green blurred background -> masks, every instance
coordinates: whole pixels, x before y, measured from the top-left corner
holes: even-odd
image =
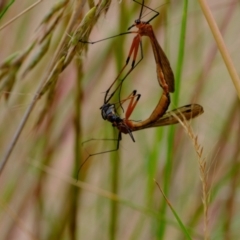
[[[110,123],[102,120],[99,109],[103,103],[104,93],[125,63],[134,33],[91,45],[83,44],[74,51],[72,60],[66,64],[63,71],[58,72],[53,83],[37,102],[15,147],[0,176],[0,239],[183,239],[189,239],[170,209],[154,180],[160,185],[192,239],[208,239],[204,233],[204,213],[202,201],[202,182],[200,178],[198,157],[192,140],[180,124],[173,127],[153,128],[134,133],[135,144],[128,135],[124,135],[118,152],[95,155],[87,160],[79,172],[80,164],[91,154],[112,149],[116,146],[116,141],[95,140],[82,145],[84,141],[91,139],[105,139],[116,138],[117,132],[112,128]],[[206,187],[209,192],[208,215],[208,225],[209,239],[239,239],[239,223],[238,189],[239,183],[239,135],[239,101],[227,70],[200,7],[198,1],[152,1],[145,1],[146,5],[160,12],[159,16],[151,22],[158,40],[168,57],[176,77],[176,93],[171,94],[172,102],[169,110],[191,103],[197,103],[203,106],[204,114],[190,122],[191,126],[199,144],[203,149],[202,159],[206,160]],[[0,87],[1,92],[0,107],[0,155],[3,159],[41,81],[50,76],[52,62],[64,34],[67,43],[61,54],[70,53],[71,47],[76,45],[75,30],[79,28],[82,19],[95,2],[90,1],[42,1],[12,23],[1,29],[7,22],[36,2],[31,0],[13,2],[0,20]],[[162,91],[158,84],[156,76],[156,67],[149,39],[143,36],[144,58],[123,84],[122,96],[128,96],[135,88],[142,96],[131,118],[139,121],[147,118],[154,108]],[[94,41],[124,32],[138,18],[140,7],[130,0],[114,1],[101,12],[97,22],[93,21],[93,27],[88,41]],[[234,63],[238,70],[239,56],[239,10],[239,1],[212,0],[208,3]],[[70,32],[67,28],[75,10],[79,3],[78,15]],[[16,56],[20,56],[32,46],[31,52],[17,62]],[[145,9],[143,21],[149,19],[153,14]],[[1,12],[12,1],[2,1]],[[57,4],[62,6],[59,11],[53,11]],[[41,42],[41,36],[49,36]],[[28,67],[35,62],[35,67]],[[44,18],[45,22],[39,26]]]

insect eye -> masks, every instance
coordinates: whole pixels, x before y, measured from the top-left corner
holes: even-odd
[[[104,111],[102,111],[102,117],[105,121],[107,116]]]

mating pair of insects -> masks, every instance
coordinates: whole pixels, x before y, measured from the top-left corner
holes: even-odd
[[[170,93],[174,93],[174,75],[168,60],[157,40],[150,22],[160,14],[156,11],[145,5],[143,0],[142,3],[132,0],[141,6],[139,17],[134,23],[133,25],[128,28],[128,31],[117,35],[93,42],[81,41],[83,43],[93,44],[104,40],[127,34],[137,34],[134,38],[125,64],[116,78],[105,93],[104,102],[100,109],[101,109],[102,118],[112,123],[112,126],[117,128],[119,132],[117,142],[116,148],[112,150],[101,152],[104,153],[118,150],[122,133],[130,135],[131,139],[135,142],[132,132],[148,128],[170,125],[178,123],[178,119],[185,120],[193,119],[203,113],[203,108],[198,104],[190,104],[171,111],[167,112],[170,102]],[[150,40],[156,64],[157,77],[159,84],[163,90],[162,94],[155,108],[149,117],[142,121],[134,121],[129,119],[141,96],[135,89],[127,98],[120,100],[120,92],[123,82],[127,77],[140,62],[143,58],[142,39],[143,36],[147,36]],[[119,98],[118,105],[122,107],[123,102],[129,101],[129,103],[125,114],[125,118],[121,118],[117,113],[116,103],[111,103],[111,100],[118,90],[119,92]],[[154,16],[147,21],[141,21],[144,7],[154,12]],[[130,69],[120,81],[118,84],[119,79],[124,70],[127,66],[132,57],[132,63]],[[140,59],[136,62],[137,57],[139,50],[140,47]],[[89,154],[89,157],[99,154],[99,153]],[[138,30],[130,31],[134,26]],[[114,90],[111,93],[112,87],[117,85]]]

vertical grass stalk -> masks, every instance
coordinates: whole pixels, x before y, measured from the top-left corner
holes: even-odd
[[[173,95],[172,94],[172,99],[174,106],[178,106],[178,101],[180,89],[180,84],[183,66],[184,58],[185,44],[185,40],[187,21],[188,0],[185,0],[183,5],[182,16],[181,27],[179,43],[179,47],[176,73],[175,76],[175,91]],[[168,142],[167,159],[164,172],[164,190],[163,190],[167,197],[170,190],[171,174],[172,168],[172,164],[174,153],[174,141],[175,127],[171,126],[169,130],[168,137]],[[164,234],[166,227],[166,223],[164,222],[160,222],[159,227],[157,231],[157,235],[159,240],[164,238]],[[164,200],[162,204],[160,207],[159,213],[163,216],[165,216],[167,207],[167,205],[165,201]]]

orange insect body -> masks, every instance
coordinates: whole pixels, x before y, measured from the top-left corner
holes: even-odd
[[[166,93],[170,92],[174,92],[174,75],[171,68],[169,61],[157,40],[152,27],[149,23],[143,22],[139,21],[141,20],[136,20],[134,25],[129,28],[131,28],[134,26],[138,28],[138,31],[130,33],[137,33],[137,36],[135,36],[129,53],[130,57],[132,53],[134,50],[134,54],[133,59],[136,59],[136,57],[141,40],[141,36],[146,36],[150,38],[150,40],[154,55],[156,64],[156,69],[157,73],[158,81],[160,85]]]
[[[134,27],[136,27],[138,31],[131,31],[119,34],[121,35],[133,33],[137,34],[133,39],[126,63],[114,81],[107,90],[104,100],[104,106],[112,106],[108,110],[109,116],[106,111],[104,119],[110,121],[114,127],[118,128],[120,133],[130,134],[133,141],[134,139],[131,132],[150,127],[159,126],[177,123],[179,121],[174,120],[171,115],[164,116],[170,104],[170,92],[174,92],[174,75],[167,57],[158,42],[152,27],[149,22],[155,18],[159,13],[153,10],[156,14],[151,19],[146,22],[140,21],[144,7],[151,9],[145,5],[143,0],[139,17],[132,26],[127,29],[129,30]],[[124,100],[119,102],[120,106],[125,100],[130,100],[125,116],[123,119],[116,114],[115,105],[109,103],[110,100],[115,93],[121,86],[123,82],[128,75],[142,59],[143,55],[136,65],[135,63],[140,45],[142,51],[141,38],[144,36],[149,37],[153,51],[156,64],[157,77],[159,84],[162,88],[163,92],[156,107],[148,118],[142,121],[133,121],[129,119],[140,97],[140,94],[136,95],[136,90],[129,97]],[[200,105],[194,104],[180,108],[175,111],[177,115],[181,114],[188,120],[203,113],[203,109]],[[132,57],[132,66],[120,83],[108,98],[107,97],[110,90],[116,82],[129,62]],[[166,119],[170,120],[168,123]],[[190,109],[191,106],[194,109]]]
[[[126,112],[125,118],[121,118],[121,117],[117,115],[116,111],[115,104],[105,104],[101,109],[104,120],[111,122],[113,127],[116,127],[119,131],[119,133],[129,134],[133,141],[135,142],[132,132],[148,128],[164,126],[178,123],[178,120],[175,115],[183,121],[192,119],[200,115],[204,112],[202,106],[197,104],[190,104],[168,112],[164,111],[168,105],[168,95],[163,94],[157,106],[149,118],[143,121],[137,122],[132,120],[128,120],[135,107],[140,97],[140,94],[136,95],[136,90],[131,95],[122,102],[131,99]],[[152,116],[155,114],[160,114],[159,118],[156,116]],[[156,110],[158,107],[161,111]]]
[[[129,120],[130,114],[133,112],[131,111],[129,115],[127,110],[126,117],[124,120],[125,124],[128,125],[131,130],[131,131],[135,131],[142,127],[147,125],[153,123],[162,117],[167,110],[170,103],[170,99],[169,94],[165,93],[163,93],[157,105],[149,117],[145,120],[138,122],[136,122]]]
[[[146,22],[139,21],[142,17],[143,7],[150,8],[144,5],[144,0],[143,0],[141,5],[142,5],[139,17],[132,26],[128,28],[129,31],[132,27],[136,27],[139,31],[131,31],[107,38],[108,39],[118,36],[133,33],[137,34],[134,38],[125,64],[116,78],[107,90],[104,99],[104,103],[101,109],[102,118],[112,123],[112,126],[117,128],[119,132],[118,135],[117,143],[116,148],[111,150],[100,152],[105,153],[119,150],[119,143],[121,139],[121,133],[129,134],[132,140],[135,142],[132,132],[148,128],[155,127],[164,126],[178,123],[179,119],[183,121],[192,119],[198,116],[204,112],[202,106],[195,104],[190,104],[168,112],[166,112],[170,103],[170,97],[169,93],[174,92],[174,75],[167,57],[161,47],[157,40],[152,27],[149,22],[155,18],[159,13],[153,10],[156,14]],[[118,102],[121,107],[123,103],[128,100],[130,101],[126,111],[125,118],[121,118],[117,113],[115,104],[109,103],[111,99],[119,88],[121,91],[122,83],[143,58],[141,39],[144,36],[149,37],[153,51],[156,64],[157,77],[159,84],[162,88],[163,92],[157,104],[157,105],[148,118],[142,121],[134,121],[129,119],[140,98],[141,94],[137,94],[136,89],[125,99]],[[113,92],[109,94],[110,91],[121,75],[128,64],[131,57],[132,57],[132,63],[131,68],[122,79]],[[139,48],[140,45],[141,51],[141,59],[135,64]],[[83,162],[81,166],[86,162],[89,157],[90,157],[101,153],[94,153],[89,155],[87,159]],[[91,44],[105,40],[104,39],[94,42],[87,42]],[[136,3],[140,3],[134,0]]]
[[[116,110],[115,104],[111,104],[109,103],[105,104],[101,107],[102,115],[103,119],[111,122],[113,127],[116,127],[119,131],[119,133],[129,134],[133,141],[135,142],[132,132],[152,127],[156,127],[179,123],[178,120],[174,115],[175,114],[182,120],[188,120],[196,117],[203,113],[203,107],[197,104],[192,104],[181,107],[172,111],[166,112],[169,105],[170,99],[169,94],[163,93],[156,107],[153,111],[151,115],[146,120],[137,122],[129,119],[139,100],[141,96],[140,94],[136,94],[136,89],[125,99],[120,102],[123,103],[128,100],[130,100],[129,104],[126,111],[125,118],[121,118],[121,117],[117,115]]]

